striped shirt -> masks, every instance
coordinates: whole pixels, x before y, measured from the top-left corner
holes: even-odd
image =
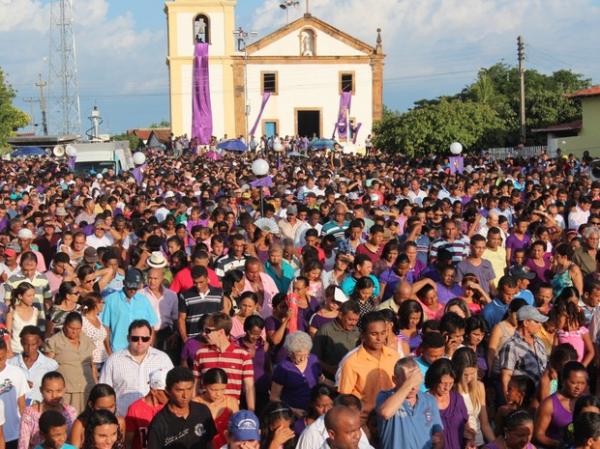
[[[223,294],[220,288],[209,287],[208,291],[204,293],[199,293],[195,286],[179,294],[178,307],[179,314],[186,313],[186,330],[189,339],[200,334],[202,330],[199,325],[201,317],[206,314],[218,312],[222,311],[222,302]]]
[[[19,272],[9,277],[5,283],[5,302],[10,304],[11,292],[23,282],[27,282],[33,285],[35,289],[34,306],[41,311],[45,310],[44,303],[52,300],[52,294],[48,279],[44,274],[37,272],[32,280],[28,278]]]
[[[320,233],[324,236],[329,235],[333,235],[338,243],[344,239],[344,235],[349,226],[349,221],[344,221],[341,225],[337,222],[332,220],[324,224]]]
[[[455,265],[460,262],[469,255],[469,241],[465,237],[461,237],[451,242],[444,239],[439,239],[433,242],[431,246],[430,253],[430,258],[437,258],[438,252],[439,250],[444,249],[448,251],[452,254],[452,261]]]
[[[203,346],[198,350],[194,359],[193,370],[195,377],[200,378],[211,368],[221,368],[227,373],[228,382],[225,390],[225,394],[240,399],[243,380],[254,378],[253,365],[253,359],[245,349],[243,349],[235,343],[231,343],[223,352],[219,351],[217,347],[212,345]]]

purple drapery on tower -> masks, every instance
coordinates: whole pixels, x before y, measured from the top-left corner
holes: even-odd
[[[212,116],[210,92],[209,79],[209,70],[208,47],[208,43],[196,43],[193,68],[192,103],[192,137],[197,139],[198,144],[203,145],[209,145],[212,135]]]
[[[271,95],[271,92],[264,92],[263,95],[261,106],[259,113],[255,122],[251,130],[250,131],[250,136],[254,136],[260,120],[262,116],[267,103]]]
[[[338,118],[334,132],[334,137],[336,130],[340,139],[346,139],[348,130],[348,114],[350,110],[351,106],[352,92],[342,92],[340,99],[340,104]]]

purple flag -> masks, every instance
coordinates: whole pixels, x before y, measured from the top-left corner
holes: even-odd
[[[452,175],[456,174],[458,172],[459,174],[463,174],[464,168],[464,157],[462,156],[452,156],[449,158],[450,166],[450,171]]]
[[[264,92],[263,95],[261,106],[259,113],[253,126],[250,131],[250,136],[254,136],[260,120],[262,116],[267,103],[271,95],[271,92]]]
[[[208,47],[208,43],[196,43],[195,50],[193,72],[192,95],[192,138],[196,138],[200,145],[209,145],[212,135],[212,116],[210,92],[209,79],[209,68]]]
[[[138,186],[142,184],[144,176],[143,173],[143,169],[145,166],[144,164],[133,169],[131,172]]]
[[[336,124],[336,128],[340,139],[347,139],[348,123],[348,113],[351,107],[352,92],[342,92],[340,99],[340,105],[339,109],[338,120]]]
[[[356,144],[358,133],[362,125],[362,123],[358,123],[356,126],[351,129],[352,133],[352,143],[355,144]]]
[[[272,187],[273,185],[271,176],[265,176],[267,177],[258,178],[253,181],[250,182],[250,186],[254,188],[259,187]]]
[[[69,169],[69,170],[73,171],[75,167],[76,159],[76,157],[70,156],[68,156],[67,159],[67,165]]]

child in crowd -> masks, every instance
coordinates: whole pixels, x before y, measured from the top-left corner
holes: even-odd
[[[37,445],[34,449],[77,449],[70,444],[66,443],[67,437],[67,422],[64,416],[60,412],[53,410],[47,410],[40,416],[39,425],[40,434],[43,440],[41,444]]]

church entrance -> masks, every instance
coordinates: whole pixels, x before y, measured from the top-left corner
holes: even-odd
[[[315,109],[304,109],[302,110],[296,110],[296,132],[298,136],[311,138],[314,136],[321,137],[321,110]]]

